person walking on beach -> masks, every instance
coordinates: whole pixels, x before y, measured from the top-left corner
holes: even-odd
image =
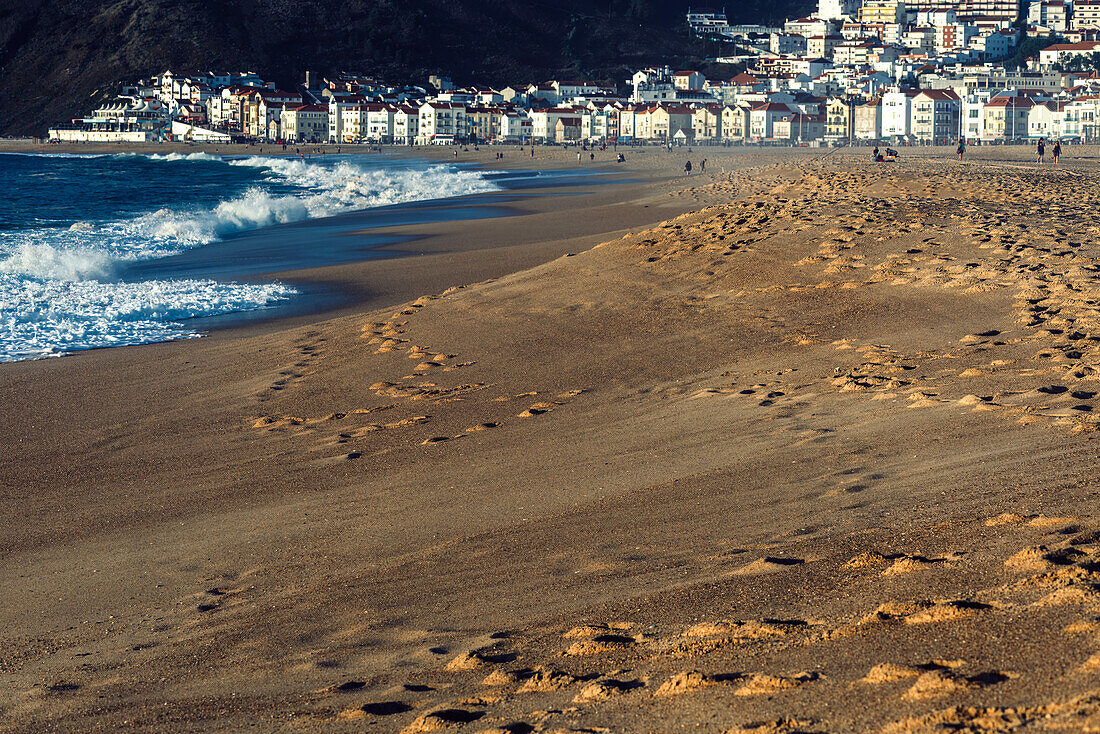
[[[707,159],[705,158],[701,160],[700,167],[700,172],[705,174],[705,170]]]
[[[1036,147],[1037,159],[1037,163],[1041,165],[1044,161],[1045,147],[1045,140],[1042,138],[1040,138],[1037,143]]]
[[[1052,149],[1053,161],[1056,166],[1059,162],[1061,153],[1061,148],[1060,141],[1056,141]]]
[[[963,138],[960,138],[958,144],[957,151],[958,159],[961,160],[963,159],[965,151],[965,142]]]
[[[685,174],[687,175],[691,175],[692,169],[692,164],[690,160],[688,160],[685,164]]]

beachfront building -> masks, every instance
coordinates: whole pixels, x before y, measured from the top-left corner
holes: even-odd
[[[903,138],[909,136],[911,129],[911,100],[917,94],[917,90],[901,89],[896,87],[882,94],[882,109],[881,138]]]
[[[527,114],[517,111],[508,111],[501,117],[501,138],[507,142],[523,144],[530,142],[532,138],[533,121]]]
[[[581,140],[582,125],[580,117],[564,117],[558,119],[555,126],[555,133],[554,140],[558,143],[575,143]]]
[[[1100,140],[1100,95],[1085,95],[1067,103],[1064,110],[1064,136],[1078,138],[1083,142],[1094,143]]]
[[[328,107],[320,104],[305,104],[294,106],[289,106],[283,110],[280,121],[282,137],[289,143],[319,143],[327,141],[329,128],[328,117]]]
[[[365,127],[364,137],[368,142],[377,143],[393,143],[393,123],[395,107],[387,104],[371,104],[363,106],[365,113]]]
[[[746,139],[749,129],[749,114],[751,107],[746,102],[733,105],[723,106],[721,123],[722,127],[721,137],[724,142],[742,142]]]
[[[168,139],[171,135],[167,107],[160,99],[149,98],[103,105],[89,117],[72,120],[70,125],[49,129],[49,139],[70,142],[155,142]]]
[[[882,103],[881,98],[874,98],[864,104],[856,105],[853,111],[853,127],[854,135],[857,140],[872,141],[881,139],[882,117]]]
[[[401,145],[414,145],[419,134],[419,108],[408,105],[399,105],[394,108],[393,119],[393,143]]]
[[[1028,134],[1028,119],[1034,103],[1030,98],[1019,96],[1003,96],[994,98],[985,104],[983,111],[985,117],[982,141],[1006,140],[1010,141],[1025,138]]]
[[[837,97],[829,99],[826,103],[824,138],[828,140],[850,140],[854,137],[855,125],[855,103],[851,100]]]
[[[650,137],[667,142],[672,141],[682,132],[682,137],[690,139],[694,136],[693,122],[694,112],[692,108],[680,105],[657,105],[650,113],[652,127]]]
[[[460,142],[467,135],[466,107],[462,104],[447,102],[424,102],[419,109],[419,133],[416,142],[423,144]]]
[[[584,108],[572,107],[551,108],[531,111],[530,115],[532,122],[532,137],[537,140],[552,141],[556,139],[557,122],[562,119],[576,119],[579,125],[581,117],[587,112]]]
[[[985,117],[984,112],[985,104],[993,97],[993,92],[989,90],[978,90],[969,94],[961,100],[962,122],[962,137],[969,142],[987,139],[985,132]]]
[[[615,139],[619,134],[619,128],[620,108],[613,104],[606,104],[601,107],[595,107],[582,117],[582,138],[591,141],[603,141]]]
[[[238,95],[239,110],[238,115],[241,122],[241,131],[253,137],[267,137],[271,128],[271,122],[278,122],[284,106],[304,104],[300,94],[276,89],[257,89],[253,88]]]
[[[1065,103],[1050,101],[1036,104],[1031,108],[1028,118],[1028,138],[1033,139],[1055,139],[1060,138],[1064,135],[1065,123]]]
[[[749,130],[748,137],[756,143],[775,139],[775,124],[779,121],[792,115],[795,111],[785,103],[767,102],[753,107],[749,113]]]
[[[822,140],[825,132],[825,115],[794,114],[781,118],[774,123],[773,138],[777,141],[785,141],[796,144]]]
[[[501,122],[504,112],[500,107],[467,107],[467,121],[468,135],[476,141],[491,141],[499,138],[501,134]]]
[[[722,127],[722,117],[724,106],[719,104],[712,104],[708,105],[702,105],[694,109],[692,124],[694,139],[698,141],[713,141],[721,139]]]
[[[935,144],[947,144],[960,137],[961,104],[959,96],[950,90],[922,90],[910,100],[911,118],[910,127],[912,135],[921,142]]]

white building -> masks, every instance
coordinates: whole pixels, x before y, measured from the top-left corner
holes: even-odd
[[[415,143],[419,133],[419,108],[407,105],[399,105],[393,111],[393,143],[401,145],[411,145]]]
[[[1028,9],[1028,22],[1034,25],[1041,26],[1057,32],[1063,32],[1069,28],[1070,10],[1070,4],[1061,0],[1041,0],[1031,4]]]
[[[458,142],[466,136],[466,109],[464,105],[444,102],[425,102],[419,108],[419,132],[417,140],[420,143],[447,142]]]
[[[819,0],[817,17],[828,20],[842,20],[855,17],[858,12],[860,4],[860,0]]]
[[[1073,29],[1093,29],[1100,28],[1100,0],[1078,0],[1073,4],[1072,13],[1072,19],[1071,24]]]
[[[585,112],[584,108],[568,107],[561,107],[537,110],[533,110],[529,113],[532,124],[531,134],[533,139],[547,141],[551,141],[555,139],[558,120],[576,120],[578,125]]]
[[[968,141],[986,140],[984,106],[992,98],[993,90],[977,90],[967,95],[962,101],[962,115],[963,137]]]
[[[904,90],[893,88],[882,95],[882,120],[881,137],[885,138],[910,136],[911,131],[911,99],[918,93],[914,90]]]
[[[284,109],[280,120],[281,132],[284,139],[291,143],[317,143],[326,141],[328,137],[329,124],[328,117],[328,107],[320,104],[308,104],[310,105],[291,106]]]
[[[633,89],[630,99],[632,103],[645,103],[667,101],[674,101],[677,97],[677,90],[672,78],[671,68],[665,67],[640,70],[633,75],[631,82]]]
[[[913,136],[920,141],[936,144],[944,144],[960,138],[960,121],[961,105],[959,97],[952,90],[922,90],[910,99],[911,116],[910,129]]]

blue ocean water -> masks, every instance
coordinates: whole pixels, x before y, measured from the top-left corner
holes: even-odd
[[[445,198],[495,190],[499,187],[481,173],[452,166],[385,158],[330,156],[308,159],[257,156],[233,158],[202,154],[130,155],[0,154],[0,169],[6,178],[8,195],[0,199],[0,362],[56,356],[75,350],[200,336],[188,320],[267,308],[294,296],[295,289],[280,283],[243,283],[201,278],[132,277],[138,264],[164,258],[268,227],[401,203]]]

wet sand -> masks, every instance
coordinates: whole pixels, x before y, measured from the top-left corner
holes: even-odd
[[[1023,149],[988,149],[955,163],[949,149],[908,151],[899,165],[871,165],[861,151],[706,151],[708,175],[682,178],[680,155],[638,154],[635,183],[521,202],[525,216],[407,228],[427,254],[296,274],[359,289],[360,299],[337,312],[219,331],[202,340],[110,350],[0,367],[3,512],[0,573],[0,726],[8,730],[506,731],[1080,731],[1100,726],[1099,530],[1093,485],[1100,351],[1095,148],[1038,170]]]

